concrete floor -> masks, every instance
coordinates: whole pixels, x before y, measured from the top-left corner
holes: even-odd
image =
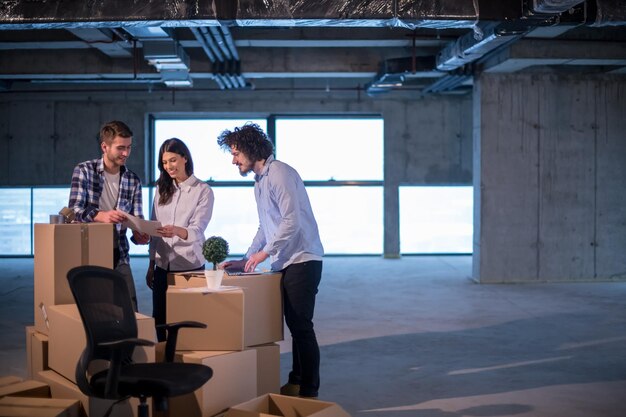
[[[449,257],[406,257],[400,260],[387,260],[375,257],[326,258],[316,311],[316,327],[322,355],[320,399],[337,402],[355,417],[505,417],[626,417],[626,282],[560,284],[480,285],[470,281],[471,257]],[[0,375],[25,375],[24,327],[33,322],[32,293],[33,259],[0,259],[2,286],[0,296]],[[140,311],[149,314],[151,309],[150,295],[143,282],[147,258],[133,258],[132,263],[139,294]],[[281,374],[285,382],[290,362],[290,340],[281,343]]]

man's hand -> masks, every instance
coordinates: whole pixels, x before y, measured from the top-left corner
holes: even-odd
[[[258,264],[259,264],[266,260],[269,256],[266,252],[262,251],[260,251],[250,256],[250,257],[247,262],[246,262],[244,271],[247,272],[253,272]]]
[[[146,274],[146,282],[147,286],[151,289],[153,289],[154,273],[154,269],[153,267],[149,267]]]
[[[133,235],[134,243],[138,245],[144,245],[149,243],[150,241],[150,235],[136,231],[133,230]]]
[[[242,260],[232,261],[225,261],[218,265],[218,269],[225,269],[231,267],[238,269],[244,270],[246,262],[246,261],[247,260],[243,259]]]
[[[127,214],[119,210],[112,210],[108,211],[99,211],[94,218],[94,222],[109,223],[121,223],[127,219],[126,215]]]

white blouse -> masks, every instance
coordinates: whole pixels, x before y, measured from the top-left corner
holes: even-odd
[[[184,271],[198,268],[204,265],[205,260],[202,254],[202,245],[205,239],[204,233],[212,216],[214,201],[214,195],[210,186],[191,175],[188,179],[179,184],[175,184],[175,191],[170,201],[165,205],[159,205],[160,196],[157,187],[152,209],[151,219],[160,221],[162,225],[173,225],[185,228],[188,234],[186,241],[177,236],[169,238],[163,237],[152,237],[149,249],[150,259],[155,261],[157,266],[174,271]]]

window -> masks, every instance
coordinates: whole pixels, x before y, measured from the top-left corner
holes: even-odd
[[[294,166],[305,181],[326,181],[331,180],[352,181],[383,180],[383,130],[384,124],[382,118],[277,118],[276,123],[276,157]]]
[[[27,255],[32,254],[31,245],[31,229],[32,225],[31,210],[31,188],[2,188],[0,191],[0,226],[3,232],[3,239],[0,239],[0,254],[5,255]]]
[[[402,186],[399,190],[400,216],[400,250],[402,254],[415,253],[450,253],[467,254],[472,253],[473,225],[473,187],[469,186]]]
[[[165,140],[175,137],[181,139],[188,147],[193,159],[195,176],[204,181],[234,181],[253,182],[253,176],[242,177],[232,163],[232,158],[218,147],[217,138],[222,131],[226,129],[231,130],[248,122],[256,123],[267,132],[267,123],[265,119],[186,119],[182,120],[156,119],[154,128],[155,136],[154,179],[158,179],[159,174],[157,157],[160,147]]]
[[[217,136],[225,129],[232,129],[250,121],[259,124],[265,132],[274,131],[276,157],[295,168],[305,182],[320,232],[321,238],[327,254],[382,254],[383,228],[383,120],[379,117],[278,117],[269,119],[271,124],[265,119],[156,119],[154,127],[155,135],[155,163],[160,145],[168,138],[177,137],[186,143],[193,157],[196,177],[210,181],[215,195],[214,213],[204,236],[220,235],[229,242],[231,255],[245,253],[258,228],[258,216],[252,188],[254,176],[242,177],[232,163],[230,155],[224,153],[216,144]],[[155,179],[159,175],[155,164]]]

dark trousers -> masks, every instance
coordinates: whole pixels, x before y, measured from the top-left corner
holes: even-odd
[[[290,265],[282,271],[282,288],[285,320],[292,337],[292,356],[293,362],[292,369],[289,375],[289,383],[300,385],[300,396],[317,396],[320,384],[319,368],[320,364],[320,352],[314,329],[313,320],[316,295],[321,278],[322,268],[322,261],[309,261]]]
[[[170,271],[156,266],[153,277],[152,299],[153,303],[153,317],[155,321],[155,326],[161,325],[166,323],[166,294],[168,286],[167,279],[167,275]],[[166,340],[166,333],[165,329],[157,327],[156,331],[157,335],[157,340],[160,342]],[[196,269],[200,270],[204,269],[204,265]]]

